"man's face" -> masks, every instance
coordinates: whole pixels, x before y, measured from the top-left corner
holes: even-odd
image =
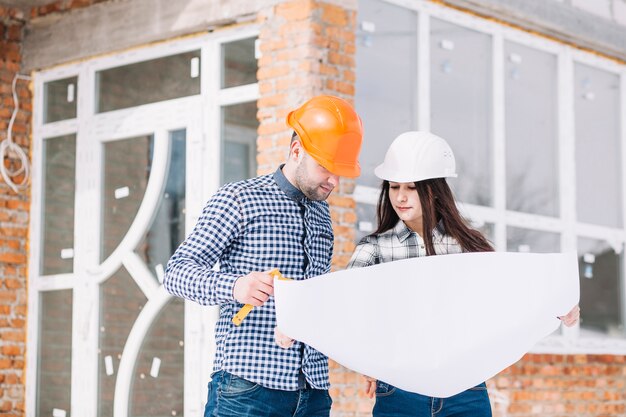
[[[302,149],[303,153],[302,159],[296,168],[296,185],[310,200],[319,201],[326,200],[330,194],[339,182],[339,176],[332,173],[318,163]]]

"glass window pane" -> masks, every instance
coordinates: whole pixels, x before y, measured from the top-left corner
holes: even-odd
[[[507,227],[507,251],[512,252],[552,253],[556,253],[560,252],[560,234],[556,233],[515,227]]]
[[[577,214],[578,221],[613,227],[621,227],[623,223],[621,181],[622,175],[620,137],[620,87],[618,75],[576,63],[575,71],[576,176]]]
[[[580,238],[578,242],[579,268],[581,297],[580,301],[581,313],[581,328],[612,334],[624,334],[623,307],[620,295],[623,291],[620,283],[622,274],[622,258],[606,242],[599,240]]]
[[[185,162],[186,150],[186,130],[179,130],[170,133],[170,143],[171,149],[166,182],[157,211],[146,237],[136,251],[157,277],[163,272],[168,260],[175,250],[184,239],[185,235],[185,186],[186,166]]]
[[[226,88],[255,83],[257,82],[257,72],[258,66],[255,54],[255,42],[256,38],[250,38],[227,43],[222,45],[222,74],[221,87]]]
[[[104,145],[104,173],[102,241],[102,253],[101,260],[105,259],[114,251],[125,235],[133,221],[143,199],[150,173],[153,153],[153,136],[142,136],[133,138],[109,142]]]
[[[417,130],[417,16],[414,11],[378,0],[360,0],[358,4],[359,8],[359,28],[357,32],[355,106],[362,119],[364,127],[364,145],[360,154],[361,175],[357,180],[359,184],[378,188],[381,182],[374,174],[374,168],[381,163],[388,147],[397,135],[406,131]]]
[[[184,300],[174,297],[164,308],[156,319],[148,332],[140,349],[131,385],[130,406],[130,416],[134,417],[151,416],[183,416],[184,397],[183,392],[184,350]]]
[[[100,286],[100,323],[99,354],[98,417],[112,417],[115,385],[120,361],[123,350],[131,329],[146,301],[145,297],[126,270],[122,268]]]
[[[188,96],[200,94],[200,50],[184,53],[104,70],[96,72],[96,112],[99,113]]]
[[[57,291],[48,291],[40,293],[40,303],[38,367],[37,407],[36,416],[52,416],[54,409],[66,410],[66,417],[71,417],[70,411],[71,399],[71,361],[72,331],[72,301],[73,297],[72,290],[61,290]]]
[[[459,178],[449,180],[457,197],[463,202],[488,206],[493,204],[492,179],[492,105],[491,36],[436,19],[431,19],[431,128],[433,132],[447,140],[454,151]]]
[[[257,152],[256,145],[258,124],[256,102],[250,102],[229,106],[222,108],[222,184],[240,180],[250,178],[256,175],[256,168],[257,164],[256,159]]]
[[[77,76],[65,79],[52,81],[44,84],[44,123],[48,123],[63,120],[76,118],[77,113]]]
[[[507,209],[540,215],[559,216],[559,173],[558,154],[556,56],[511,42],[505,42],[505,99],[506,141]]]
[[[44,196],[43,205],[43,216],[41,272],[45,275],[68,273],[73,272],[74,220],[75,180],[76,158],[76,136],[74,134],[65,136],[45,139],[43,143],[44,164],[43,191]]]

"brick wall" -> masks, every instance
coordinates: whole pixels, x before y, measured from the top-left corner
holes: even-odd
[[[19,194],[14,193],[0,177],[0,413],[7,417],[22,415],[24,408],[25,325],[26,317],[27,238],[29,213],[29,190],[23,191]],[[0,140],[5,140],[8,124],[14,107],[11,94],[11,84],[15,74],[19,71],[21,59],[21,45],[25,19],[23,13],[16,9],[0,7]],[[21,110],[15,123],[13,131],[13,140],[28,152],[30,128],[28,122],[31,110],[31,98],[27,83],[19,80],[18,89]],[[6,159],[1,162],[10,165],[16,161]],[[22,178],[14,178],[18,183]]]
[[[259,37],[261,45],[262,56],[259,60],[258,78],[261,97],[258,101],[259,134],[258,143],[258,174],[272,172],[278,164],[286,159],[291,133],[285,123],[287,113],[313,96],[320,94],[333,94],[353,102],[354,86],[356,12],[332,4],[311,0],[297,0],[282,3],[271,9],[262,12],[263,26]],[[356,214],[354,201],[350,196],[355,184],[353,180],[342,178],[338,192],[333,193],[329,200],[336,233],[333,267],[344,268],[354,248]]]
[[[494,417],[527,417],[531,416],[552,417],[595,417],[626,416],[626,357],[617,355],[583,355],[527,354],[518,362],[487,381]],[[362,379],[357,374],[344,370],[338,372],[337,365],[333,365],[334,382],[331,391],[334,400],[333,417],[360,417],[371,416],[372,402],[364,398],[362,392],[363,386]]]
[[[626,357],[617,355],[573,355],[527,354],[517,363],[499,374],[488,382],[491,397],[494,404],[494,417],[532,416],[563,417],[568,416],[591,417],[626,416]]]
[[[258,174],[271,173],[279,163],[285,160],[291,133],[284,121],[288,112],[313,96],[320,94],[333,94],[352,101],[354,96],[356,11],[343,8],[335,4],[311,0],[297,0],[284,2],[260,14],[263,25],[259,38],[262,56],[259,60],[258,76],[260,92],[258,116],[260,122],[258,144]],[[341,269],[345,267],[354,249],[356,216],[354,199],[350,196],[354,186],[354,180],[341,178],[339,190],[334,192],[329,199],[335,234],[335,246],[332,269]],[[331,361],[332,396],[334,400],[333,411],[339,415],[360,409],[365,410],[371,405],[370,401],[358,396],[358,386],[359,376]]]

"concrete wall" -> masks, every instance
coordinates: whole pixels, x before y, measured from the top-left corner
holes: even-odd
[[[626,61],[626,25],[624,25],[624,9],[626,4],[625,0],[441,0],[442,3],[463,9],[515,25],[519,27],[541,33],[580,47],[589,49]]]

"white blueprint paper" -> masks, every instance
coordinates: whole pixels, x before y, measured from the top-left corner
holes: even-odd
[[[492,252],[446,255],[416,258],[331,273],[303,281],[275,281],[275,296],[278,328],[286,335],[310,345],[346,367],[406,390],[434,397],[446,398],[479,384],[517,361],[541,339],[556,330],[560,324],[558,317],[567,314],[579,301],[578,265],[575,254],[496,253]]]

